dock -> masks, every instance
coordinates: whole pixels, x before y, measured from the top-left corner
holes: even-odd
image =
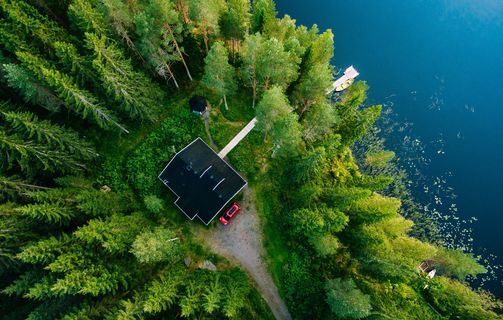
[[[327,89],[327,94],[329,94],[333,92],[334,91],[341,91],[347,88],[354,80],[359,74],[357,70],[352,66],[349,66],[344,72],[343,76],[338,79],[334,81],[331,87]]]

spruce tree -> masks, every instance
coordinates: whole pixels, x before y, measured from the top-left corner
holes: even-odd
[[[9,134],[4,130],[0,130],[0,148],[2,151],[0,158],[2,163],[0,171],[11,169],[16,164],[25,173],[32,176],[40,172],[38,170],[46,170],[52,172],[63,172],[80,171],[85,169],[85,165],[77,159],[67,153],[63,153],[45,144],[41,144],[30,141],[26,141],[18,134]]]
[[[0,0],[0,6],[13,24],[23,25],[25,31],[40,41],[46,48],[51,48],[54,41],[67,41],[69,37],[63,28],[59,27],[57,23],[40,14],[34,7],[22,0]],[[20,50],[21,48],[16,49]]]
[[[221,301],[222,295],[224,291],[222,286],[221,286],[219,277],[220,276],[216,275],[209,285],[205,289],[203,295],[203,307],[205,311],[209,314],[211,314],[220,308]]]
[[[72,76],[76,81],[77,85],[84,87],[97,88],[99,85],[98,77],[92,67],[90,59],[86,56],[80,55],[75,46],[72,43],[56,41],[53,45],[56,55],[59,59],[58,64],[58,70]],[[95,92],[101,92],[98,88]]]
[[[148,314],[158,313],[167,310],[176,304],[179,297],[179,287],[183,285],[182,281],[185,280],[183,276],[184,270],[180,270],[180,268],[172,267],[168,272],[164,272],[160,275],[160,279],[157,279],[147,284],[145,295],[141,302],[143,311]]]
[[[116,46],[111,43],[107,43],[106,37],[99,37],[94,34],[86,33],[86,39],[88,48],[93,51],[94,55],[93,66],[100,76],[105,89],[120,105],[123,110],[128,113],[131,118],[139,117],[141,119],[146,119],[152,121],[156,118],[156,114],[159,110],[159,102],[164,100],[164,96],[160,88],[142,73],[134,70],[130,60],[124,58],[123,52]]]
[[[44,81],[50,87],[57,92],[58,96],[64,101],[66,106],[80,115],[85,119],[90,118],[102,128],[109,129],[114,127],[118,128],[127,133],[129,132],[116,121],[114,116],[98,102],[97,98],[87,91],[78,87],[71,77],[58,71],[46,61],[38,57],[26,52],[17,53],[18,59],[22,62],[24,66],[35,74],[40,81]]]
[[[83,33],[88,32],[92,32],[96,33],[100,35],[108,35],[110,32],[106,19],[103,13],[94,5],[96,1],[77,0],[73,0],[68,8],[68,14],[71,25],[77,30]]]
[[[26,102],[41,106],[51,112],[58,112],[64,105],[64,101],[53,93],[51,89],[50,89],[39,80],[36,77],[33,73],[21,65],[11,63],[9,64],[4,64],[2,67],[5,73],[6,80],[9,86],[18,90]]]
[[[97,156],[96,151],[91,147],[89,143],[80,139],[75,131],[53,124],[46,120],[39,120],[35,114],[28,112],[2,111],[2,107],[0,104],[0,112],[5,121],[9,124],[13,131],[23,136],[28,140],[34,140],[39,143],[42,143],[59,150],[70,154],[81,160],[89,160]]]
[[[6,19],[0,19],[0,42],[2,45],[2,49],[9,52],[13,54],[17,51],[25,51],[35,53],[39,53],[40,51],[37,47],[35,42],[30,40],[30,36],[26,33],[22,25],[20,25]]]
[[[8,176],[0,175],[0,200],[5,201],[3,200],[10,199],[15,200],[19,197],[26,195],[27,192],[35,190],[45,190],[49,188],[28,182],[28,181],[24,180],[17,176]]]

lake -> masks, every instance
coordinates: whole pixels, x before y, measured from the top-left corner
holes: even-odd
[[[503,0],[422,0],[414,1],[392,0],[346,0],[324,1],[276,0],[277,8],[281,16],[286,13],[296,19],[298,23],[310,26],[316,23],[322,29],[333,29],[335,36],[335,66],[341,70],[353,64],[360,73],[359,79],[367,81],[370,87],[369,103],[383,104],[393,109],[388,125],[388,148],[396,150],[402,164],[408,169],[413,180],[412,188],[416,197],[431,205],[426,209],[445,219],[446,238],[473,247],[476,254],[482,254],[492,265],[503,264],[503,247],[501,237],[503,225],[502,189],[503,172]],[[503,294],[501,279],[487,282],[485,286],[502,298]],[[497,274],[501,271],[496,268],[492,271]]]

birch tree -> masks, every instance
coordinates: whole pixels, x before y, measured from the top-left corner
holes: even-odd
[[[216,42],[212,47],[205,60],[205,70],[202,82],[207,86],[215,91],[219,95],[223,97],[226,110],[228,110],[227,95],[231,95],[236,92],[237,87],[234,68],[228,63],[228,54],[226,49],[220,42]]]
[[[250,87],[252,88],[253,100],[252,107],[255,108],[258,87],[257,70],[257,65],[258,55],[260,54],[261,48],[263,41],[261,34],[257,33],[255,34],[246,36],[243,45],[241,56],[243,62],[241,70],[241,76],[246,86]]]

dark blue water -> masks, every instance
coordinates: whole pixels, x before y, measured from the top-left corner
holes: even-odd
[[[420,1],[380,0],[309,0],[276,0],[280,15],[287,13],[304,25],[318,24],[321,29],[331,28],[335,35],[335,65],[341,69],[353,64],[360,73],[360,78],[370,85],[369,102],[392,105],[399,123],[414,123],[399,134],[417,137],[424,147],[424,155],[431,163],[420,168],[427,185],[439,177],[444,181],[437,192],[442,197],[450,186],[458,198],[443,200],[443,211],[447,215],[456,213],[444,210],[446,206],[455,203],[460,220],[468,220],[471,216],[478,219],[472,223],[475,253],[494,254],[498,256],[493,262],[503,264],[502,234],[503,230],[503,6],[503,0],[424,0]],[[489,287],[501,297],[503,293],[501,283],[493,281]],[[395,130],[390,141],[397,141]],[[395,143],[391,148],[400,149],[401,145]],[[430,194],[437,187],[429,185]]]

